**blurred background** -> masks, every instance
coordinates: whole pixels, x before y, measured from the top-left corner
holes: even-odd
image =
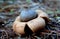
[[[60,0],[0,0],[0,26],[3,26],[3,27],[0,27],[0,30],[2,33],[3,31],[1,31],[1,30],[7,30],[7,33],[9,31],[10,33],[9,34],[11,34],[11,32],[14,33],[15,32],[9,31],[10,30],[12,29],[12,25],[16,17],[19,16],[19,14],[21,13],[22,10],[24,10],[24,8],[25,6],[28,6],[28,8],[32,8],[33,10],[40,9],[42,10],[45,12],[49,15],[49,17],[52,22],[51,23],[52,23],[52,25],[47,25],[47,26],[52,26],[53,25],[53,26],[56,26],[56,27],[47,27],[47,28],[50,28],[48,30],[54,30],[54,31],[56,30],[56,31],[59,31],[60,32],[60,27],[59,26],[60,26]],[[40,39],[40,37],[35,37],[37,38]],[[14,37],[14,36],[11,36]],[[0,36],[1,37],[1,35]],[[4,38],[4,39],[6,39]],[[6,28],[5,28],[6,27]],[[8,29],[7,29],[8,28]],[[6,35],[6,34],[5,34]],[[15,34],[14,34],[15,35]],[[3,37],[3,36],[2,36]],[[41,38],[42,38],[42,37]],[[10,39],[10,38],[9,38]],[[16,38],[15,38],[16,39]],[[20,39],[20,38],[19,38]],[[56,38],[55,38],[56,39]]]

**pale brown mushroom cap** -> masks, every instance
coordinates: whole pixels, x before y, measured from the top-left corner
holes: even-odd
[[[22,35],[26,33],[24,31],[26,23],[21,22],[17,24],[15,29],[17,30],[15,30],[17,34],[18,33]]]
[[[38,12],[38,17],[43,17],[41,18],[45,19],[45,21],[49,22],[49,18],[48,14],[44,12],[41,10],[36,10],[37,14]]]
[[[32,20],[28,22],[27,23],[28,27],[34,32],[35,32],[43,28],[44,26],[45,28],[45,20],[42,18],[37,18]]]
[[[13,24],[13,30],[18,34],[25,34],[24,30],[26,23],[27,22],[20,22],[20,20],[19,16],[18,16]]]

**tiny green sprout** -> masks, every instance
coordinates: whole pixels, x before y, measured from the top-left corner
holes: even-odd
[[[14,10],[12,9],[11,9],[10,12],[12,15]]]
[[[26,0],[27,3],[30,3],[32,1],[30,0]]]

